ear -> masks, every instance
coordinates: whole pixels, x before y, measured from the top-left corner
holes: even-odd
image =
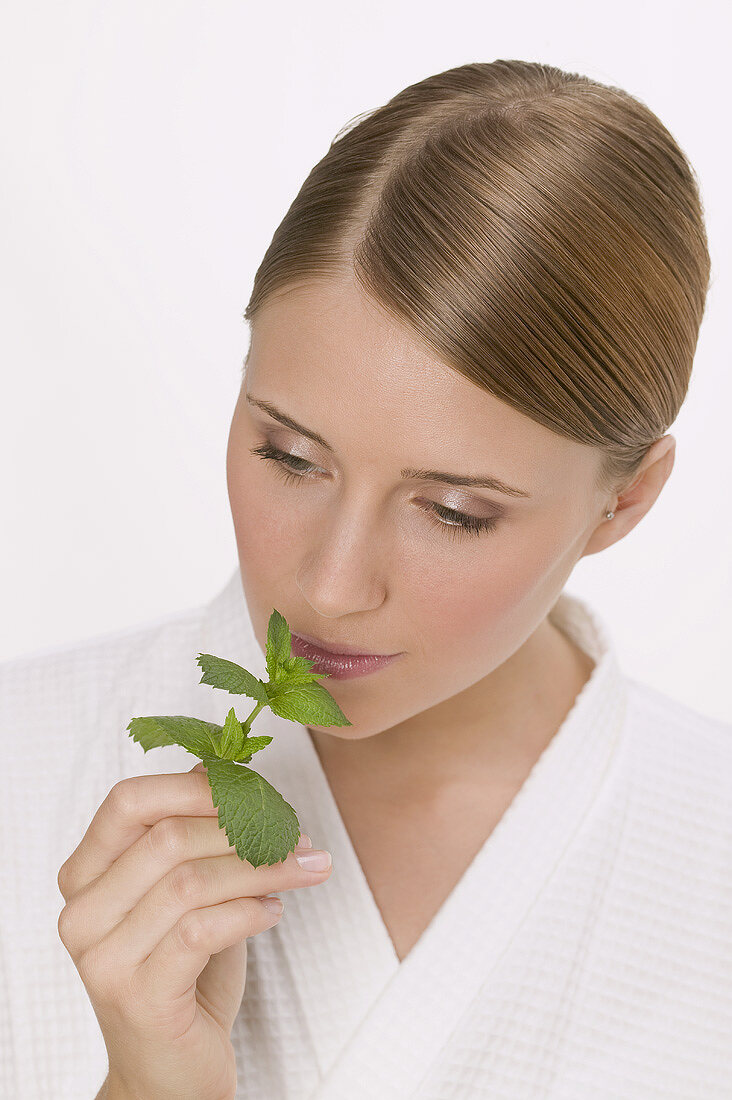
[[[639,470],[631,483],[617,494],[614,508],[609,501],[609,508],[615,512],[614,518],[608,521],[603,514],[581,556],[599,552],[628,534],[640,521],[650,509],[658,497],[672,470],[675,459],[676,439],[668,433],[653,444],[648,451]]]

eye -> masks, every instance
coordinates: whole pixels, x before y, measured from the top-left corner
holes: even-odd
[[[435,526],[448,531],[453,538],[458,538],[467,535],[476,535],[486,532],[493,531],[498,525],[498,517],[490,517],[480,518],[447,508],[434,502],[429,508],[425,510]],[[452,522],[446,523],[438,519],[434,519],[435,515],[442,515],[452,520]]]
[[[490,517],[480,518],[451,509],[433,502],[428,508],[421,509],[430,517],[431,522],[443,532],[448,532],[453,539],[469,535],[473,536],[494,530],[498,524],[498,517]],[[277,471],[286,482],[301,482],[307,479],[308,475],[320,468],[298,456],[290,454],[273,446],[268,440],[258,446],[250,449],[250,454],[258,456],[264,460],[273,462]],[[435,518],[442,515],[448,522]]]
[[[268,440],[258,446],[250,449],[250,453],[258,456],[265,460],[272,461],[277,471],[286,482],[304,480],[307,474],[320,468],[298,456],[292,455],[273,446]]]

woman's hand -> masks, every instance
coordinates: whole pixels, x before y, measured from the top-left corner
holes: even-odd
[[[132,777],[117,783],[98,808],[81,842],[59,870],[58,885],[66,903],[59,916],[58,932],[82,979],[100,1025],[109,1057],[108,1096],[167,1100],[232,1100],[236,1090],[236,1060],[229,1036],[245,990],[248,938],[276,924],[281,915],[265,908],[261,895],[321,883],[330,876],[330,868],[317,872],[300,867],[296,854],[311,854],[298,849],[278,864],[256,867],[240,859],[219,824],[204,766],[198,763],[190,772]]]

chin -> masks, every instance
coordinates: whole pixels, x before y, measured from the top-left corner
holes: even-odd
[[[359,740],[368,738],[384,731],[382,728],[369,728],[355,723],[350,727],[338,726],[320,726],[309,724],[307,729],[327,734],[332,737],[341,740]]]

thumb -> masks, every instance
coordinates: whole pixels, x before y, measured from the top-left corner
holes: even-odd
[[[189,770],[190,772],[201,771],[205,772],[205,767],[203,762],[198,762],[194,767]]]

